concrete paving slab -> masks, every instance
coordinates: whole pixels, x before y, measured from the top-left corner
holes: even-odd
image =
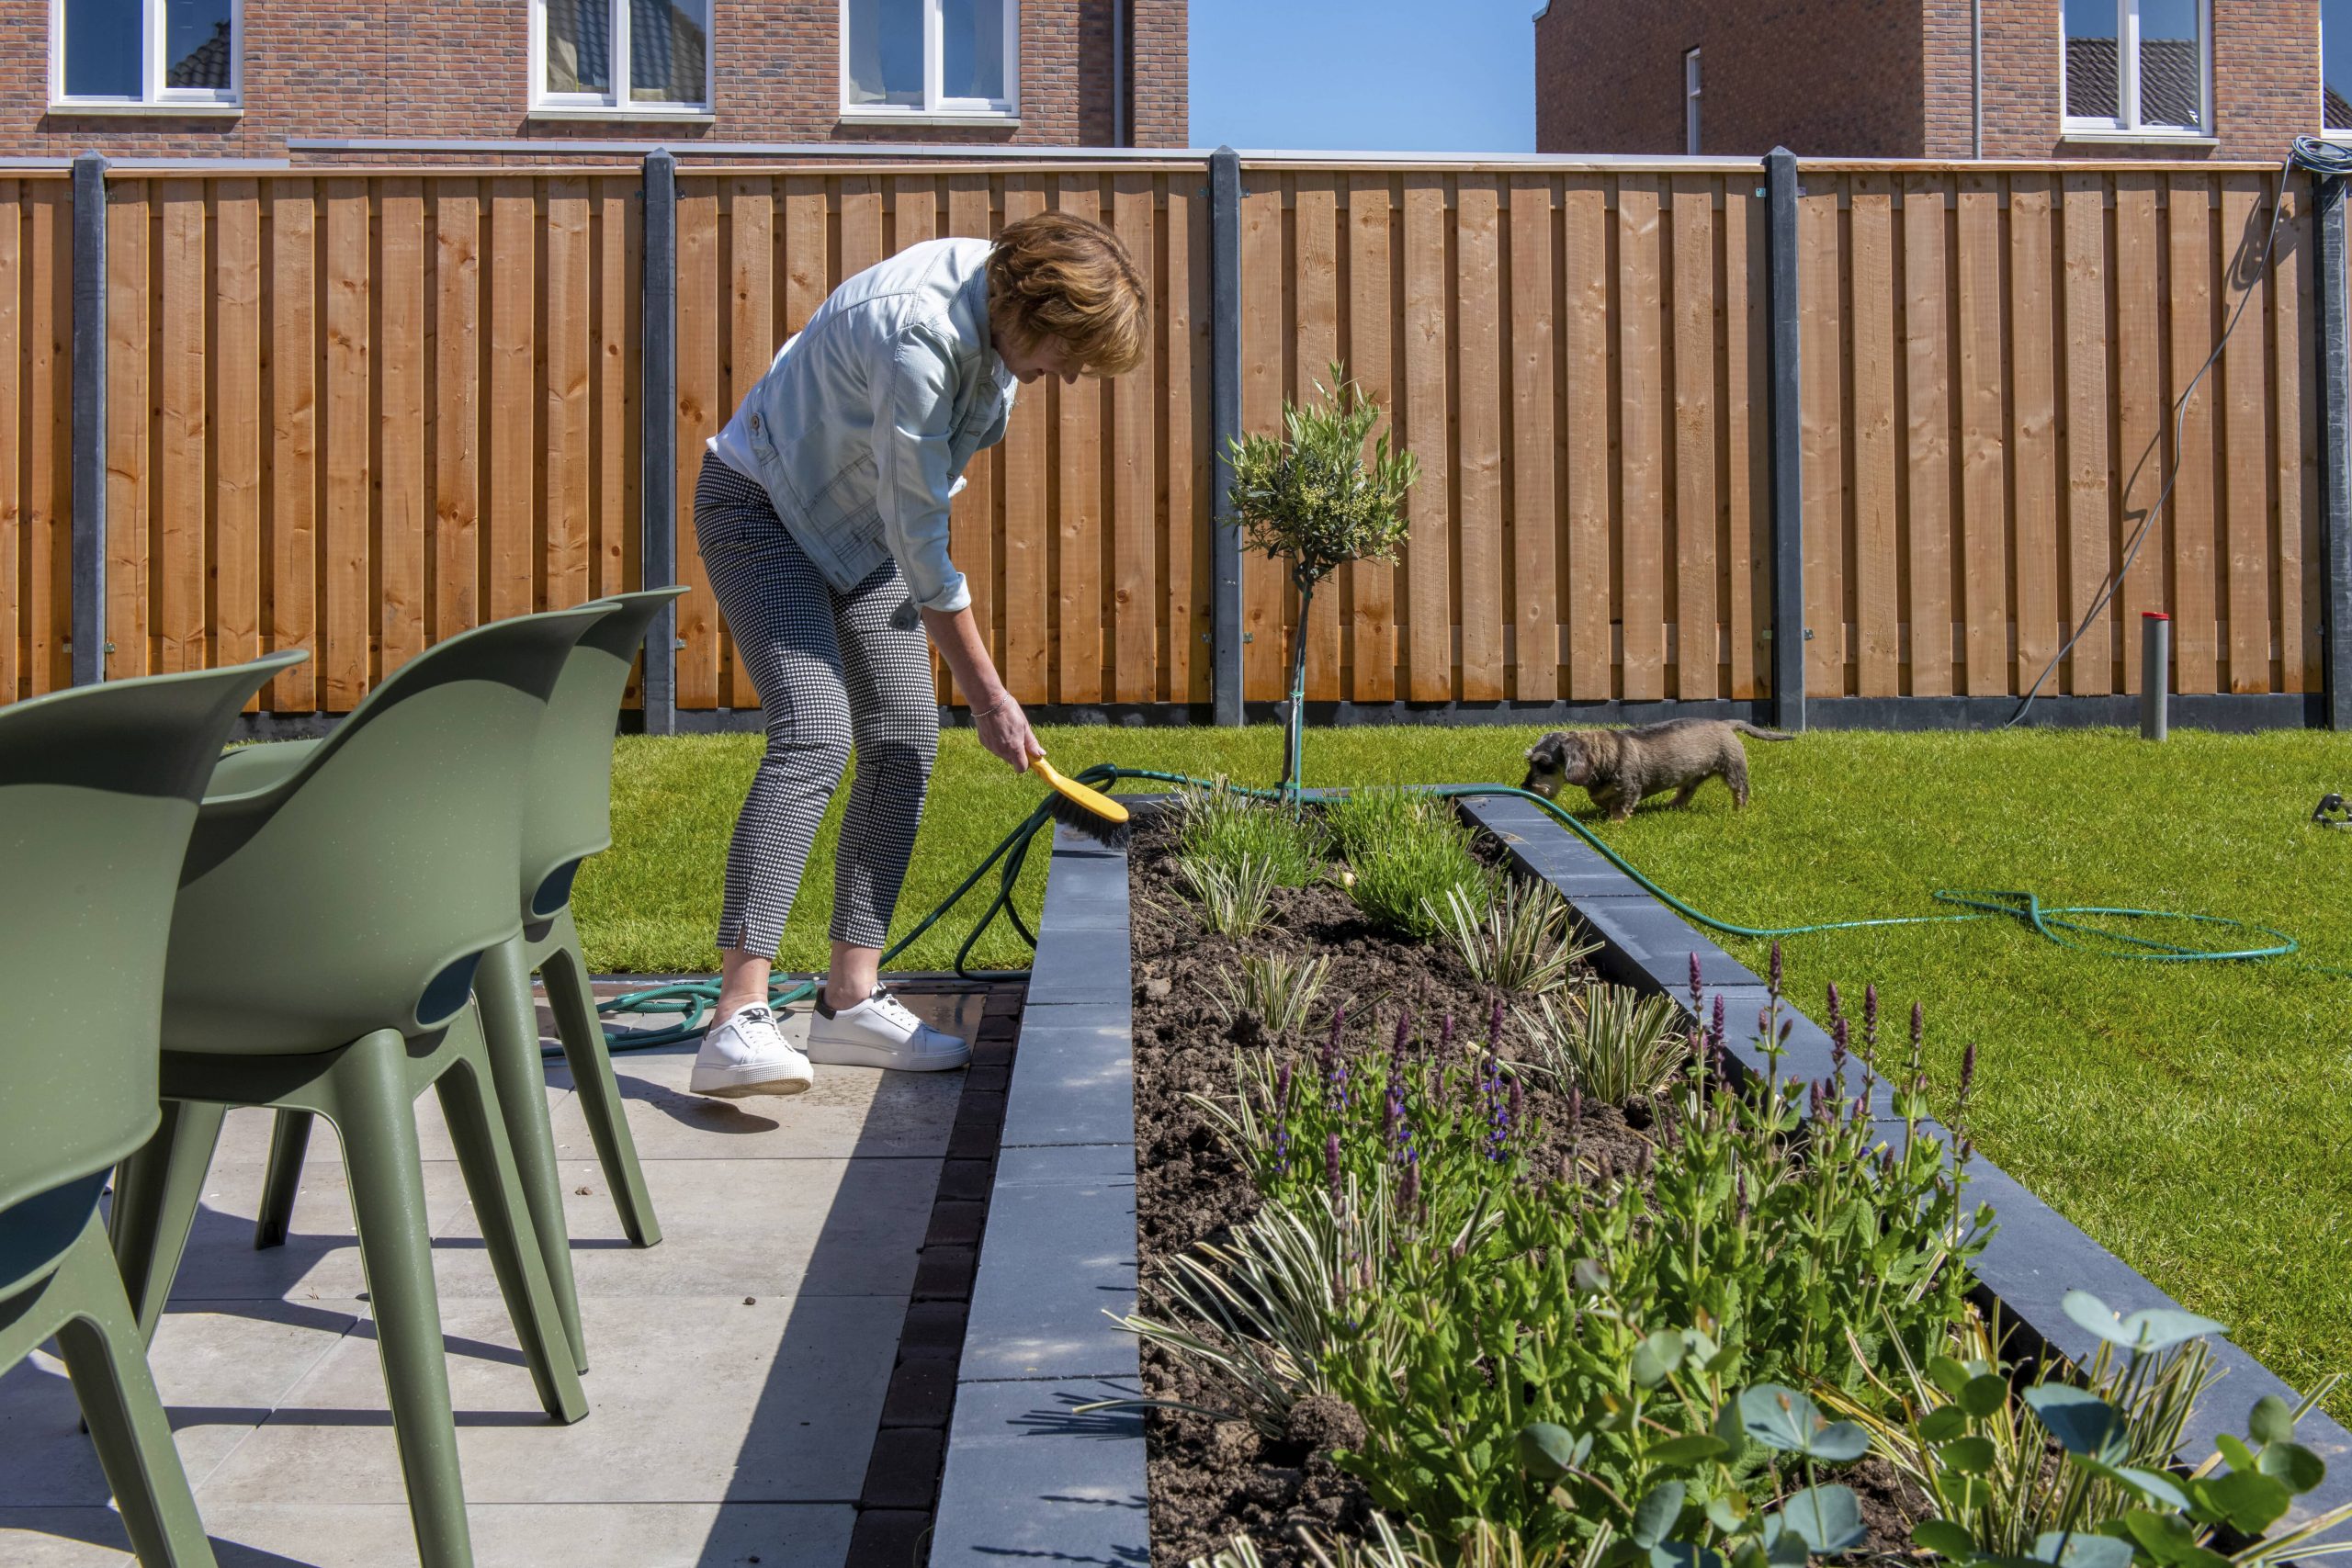
[[[965,1076],[960,1072],[912,1074],[858,1067],[820,1066],[812,1087],[799,1096],[717,1100],[687,1091],[695,1048],[684,1046],[616,1055],[630,1131],[643,1160],[719,1158],[843,1158],[865,1156],[941,1156],[945,1149]],[[579,1156],[592,1154],[584,1111],[576,1097],[566,1096],[553,1114],[552,1125],[560,1154]],[[787,1020],[787,1037],[805,1038],[805,1024]],[[550,1080],[569,1077],[560,1062],[549,1063]],[[975,1005],[967,1035],[979,1025]]]

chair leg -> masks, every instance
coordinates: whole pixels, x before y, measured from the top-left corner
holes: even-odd
[[[586,1360],[553,1137],[546,1105],[546,1086],[525,940],[519,933],[483,955],[475,974],[475,992],[494,1097],[576,1370],[585,1371]]]
[[[558,1026],[558,1032],[597,1156],[627,1235],[634,1247],[648,1247],[660,1244],[662,1233],[652,1207],[590,985],[588,971],[568,907],[556,918],[556,945],[542,962],[540,972]]]
[[[145,1345],[96,1215],[65,1258],[49,1288],[71,1315],[57,1330],[58,1345],[138,1561],[150,1568],[215,1568],[215,1558],[197,1507],[145,1356]]]
[[[435,1085],[484,1241],[519,1341],[547,1413],[561,1422],[574,1422],[588,1414],[576,1353],[566,1331],[494,1098],[486,1050],[469,1010],[450,1027],[457,1057],[442,1073]]]
[[[340,1137],[391,1415],[422,1565],[425,1568],[469,1568],[472,1562],[436,1293],[405,1040],[394,1031],[367,1035],[345,1050],[321,1086]]]
[[[185,1249],[227,1109],[212,1102],[164,1100],[158,1129],[148,1144],[124,1162],[118,1170],[110,1229],[124,1287],[142,1337],[151,1344]]]
[[[276,1114],[266,1175],[254,1243],[255,1249],[266,1249],[283,1245],[289,1232],[291,1215],[297,1198],[313,1120],[311,1112],[282,1109]]]

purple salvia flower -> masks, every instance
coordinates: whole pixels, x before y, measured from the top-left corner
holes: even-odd
[[[1912,1011],[1910,1028],[1910,1041],[1912,1051],[1916,1055],[1923,1049],[1924,1025],[1924,1008],[1920,1002],[1915,1001]]]
[[[1286,1111],[1290,1102],[1294,1078],[1294,1064],[1286,1058],[1281,1063],[1276,1076],[1275,1095],[1275,1104],[1278,1111]]]
[[[1831,1032],[1833,1040],[1832,1066],[1841,1072],[1848,1056],[1849,1041],[1849,1024],[1846,1017],[1840,1012],[1834,1015]]]
[[[1449,1051],[1453,1040],[1455,1030],[1453,1015],[1449,1010],[1442,1019],[1438,1046],[1438,1054],[1442,1059]]]
[[[1335,1131],[1327,1135],[1325,1150],[1326,1175],[1330,1196],[1335,1205],[1342,1201],[1343,1190],[1340,1163],[1341,1146],[1340,1134]]]
[[[1777,1000],[1782,991],[1784,973],[1781,944],[1776,940],[1771,945],[1769,968],[1769,987],[1771,996]]]
[[[1580,1131],[1584,1107],[1580,1086],[1571,1083],[1567,1095],[1567,1122],[1569,1130],[1573,1134]]]
[[[1826,985],[1826,1008],[1830,1017],[1833,1021],[1842,1017],[1842,999],[1839,988],[1835,981],[1831,980]]]
[[[1977,1055],[1977,1044],[1972,1039],[1964,1048],[1958,1091],[1960,1103],[1964,1106],[1970,1098],[1976,1067]]]
[[[1395,1058],[1400,1063],[1404,1060],[1408,1048],[1412,1021],[1412,1009],[1408,1005],[1400,1008],[1395,1030],[1392,1052]]]
[[[1399,1209],[1408,1213],[1418,1211],[1420,1196],[1420,1170],[1417,1160],[1408,1160],[1398,1190]]]
[[[1702,1011],[1703,987],[1700,959],[1695,951],[1689,954],[1689,987],[1694,1017]]]
[[[1866,986],[1864,1007],[1864,1045],[1867,1052],[1874,1055],[1877,1045],[1879,1023],[1879,998],[1875,983]]]
[[[1498,1050],[1505,1020],[1505,1005],[1501,997],[1498,993],[1491,1001],[1487,1043],[1490,1050]]]

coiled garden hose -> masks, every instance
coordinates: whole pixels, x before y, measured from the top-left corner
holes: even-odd
[[[2301,951],[2297,940],[2284,932],[2244,919],[2199,913],[2101,906],[2047,906],[2030,890],[1938,889],[1932,898],[1964,912],[1822,922],[1780,927],[1752,927],[1726,921],[1702,911],[1658,886],[1581,821],[1552,800],[1529,790],[1492,784],[1406,786],[1439,799],[1517,798],[1533,803],[1600,853],[1611,864],[1684,918],[1711,931],[1740,938],[1776,939],[1843,931],[2002,919],[2014,921],[2057,946],[2114,959],[2159,963],[2254,962],[2285,959]],[[956,953],[954,974],[974,980],[1023,980],[1029,971],[974,971],[966,966],[971,952],[1001,913],[1010,919],[1021,938],[1034,948],[1037,940],[1019,914],[1013,897],[1035,837],[1052,820],[1050,802],[1035,808],[985,857],[953,892],[882,955],[886,964],[940,921],[999,865],[998,889]],[[616,1051],[673,1045],[697,1037],[709,1026],[720,987],[716,980],[677,983],[626,995],[599,1004],[599,1013],[677,1015],[679,1021],[660,1030],[633,1032],[611,1043]],[[2239,931],[2262,940],[2218,948],[2195,947],[2089,923],[2093,921],[2166,921]],[[1072,776],[1100,790],[1124,780],[1198,788],[1215,787],[1216,781],[1154,770],[1096,763]],[[1270,790],[1226,784],[1229,792],[1261,800],[1295,803],[1302,793],[1295,777]],[[815,981],[779,984],[771,989],[771,1005],[779,1008],[814,995]],[[2298,966],[2340,977],[2352,972],[2306,964]],[[1325,791],[1324,799],[1351,792]]]

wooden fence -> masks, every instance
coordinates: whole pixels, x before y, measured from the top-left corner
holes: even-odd
[[[2060,671],[2054,690],[2090,696],[2138,688],[2138,612],[2174,614],[2177,692],[2302,694],[2320,684],[2318,440],[2312,229],[2298,180],[2268,266],[2258,265],[2280,180],[2265,169],[1805,164],[1799,206],[1806,689],[1815,697],[1998,695],[2023,690],[2086,609],[2177,460],[2179,480],[2116,599]],[[636,586],[640,573],[641,181],[636,169],[262,173],[118,170],[106,183],[105,670],[118,677],[311,649],[258,702],[278,713],[341,712],[430,641],[483,620]],[[1242,421],[1263,430],[1337,358],[1376,397],[1423,467],[1403,561],[1349,569],[1318,598],[1307,634],[1309,697],[1367,704],[1749,699],[1769,690],[1771,623],[1766,199],[1756,164],[1411,166],[1246,162],[1240,213]],[[699,573],[690,505],[704,442],[835,283],[906,244],[1059,209],[1117,230],[1149,278],[1156,317],[1147,364],[1116,382],[1024,389],[1005,444],[978,459],[954,515],[954,551],[1007,683],[1033,704],[1204,704],[1210,700],[1214,513],[1209,197],[1198,161],[690,169],[677,178],[677,415],[678,707],[757,705]],[[62,176],[0,177],[0,700],[68,682],[73,200]],[[1294,599],[1277,567],[1244,564],[1244,694],[1282,695]],[[2246,317],[2172,437],[2168,412],[2243,301]]]

